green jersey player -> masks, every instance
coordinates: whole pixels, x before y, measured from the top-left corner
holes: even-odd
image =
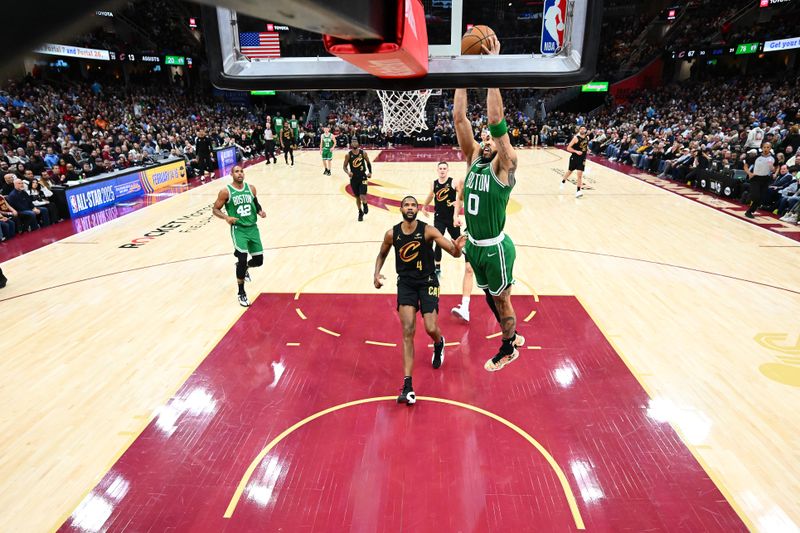
[[[324,168],[323,175],[331,175],[331,167],[333,155],[333,149],[336,144],[336,137],[330,132],[330,128],[327,126],[323,126],[323,133],[320,139],[320,150]]]
[[[474,140],[472,127],[466,115],[467,105],[467,94],[465,89],[459,89],[455,91],[453,114],[458,143],[468,163],[468,172],[459,194],[459,200],[463,202],[468,241],[465,247],[465,255],[473,270],[476,283],[486,294],[487,301],[502,329],[502,344],[497,354],[486,362],[484,366],[487,371],[497,371],[516,359],[519,355],[517,348],[524,344],[524,338],[516,333],[516,317],[511,301],[511,287],[514,282],[513,269],[515,258],[515,247],[509,236],[505,235],[506,207],[512,190],[516,182],[517,156],[511,144],[507,131],[502,100],[499,89],[487,89],[487,113],[491,138],[481,146]],[[489,54],[499,54],[500,42],[492,35],[486,48]]]
[[[255,187],[244,182],[244,172],[242,167],[237,165],[233,167],[231,174],[233,182],[220,191],[213,207],[213,214],[229,223],[234,247],[234,254],[237,258],[236,269],[236,274],[238,289],[238,299],[241,306],[246,307],[250,305],[245,292],[244,285],[245,280],[248,276],[247,271],[249,267],[260,267],[263,263],[263,249],[257,224],[257,215],[262,218],[266,216],[257,199]],[[252,257],[248,262],[248,254]]]

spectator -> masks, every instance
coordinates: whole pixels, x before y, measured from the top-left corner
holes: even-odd
[[[49,189],[42,184],[40,180],[34,179],[31,183],[28,193],[31,198],[33,205],[40,210],[46,210],[48,214],[47,218],[51,221],[60,221],[61,219],[58,212],[57,206],[48,199],[54,195]]]
[[[16,224],[13,217],[13,213],[9,213],[10,217],[3,213],[2,207],[2,203],[6,203],[4,197],[0,206],[0,242],[13,238],[16,234]]]
[[[10,206],[17,211],[22,222],[28,229],[39,229],[40,226],[48,226],[50,223],[49,213],[47,209],[40,209],[35,206],[29,194],[25,191],[22,178],[14,178],[14,190],[8,196],[7,200]]]

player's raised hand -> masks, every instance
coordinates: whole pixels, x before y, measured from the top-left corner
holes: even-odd
[[[499,55],[500,51],[500,43],[495,34],[491,35],[483,41],[488,44],[480,44],[485,53],[489,55]]]
[[[377,274],[374,277],[374,285],[376,289],[380,289],[383,285],[382,280],[386,279],[383,275]]]

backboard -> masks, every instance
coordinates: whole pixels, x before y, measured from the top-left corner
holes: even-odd
[[[379,79],[326,52],[320,32],[347,38],[373,37],[392,25],[389,14],[383,13],[382,2],[363,0],[304,0],[261,2],[272,6],[255,10],[248,0],[218,0],[228,7],[204,7],[204,23],[212,83],[219,88],[245,90],[383,89],[404,90],[428,88],[486,87],[564,87],[587,83],[595,73],[602,13],[602,0],[546,0],[539,2],[524,0],[423,0],[429,47],[429,71],[425,77],[410,79]],[[492,27],[501,43],[501,54],[497,56],[461,56],[460,51],[461,36],[472,26],[481,24]]]

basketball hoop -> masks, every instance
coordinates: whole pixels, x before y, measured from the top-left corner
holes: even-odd
[[[377,92],[383,108],[383,122],[382,131],[404,131],[407,135],[429,129],[426,123],[425,110],[427,101],[435,91],[428,89],[413,91],[392,91],[378,90]],[[441,94],[439,89],[436,93]]]

